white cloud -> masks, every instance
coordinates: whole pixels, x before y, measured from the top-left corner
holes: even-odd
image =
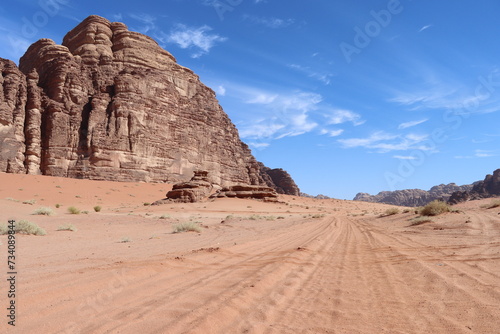
[[[396,155],[392,157],[398,159],[403,160],[414,160],[418,159],[414,156],[406,156]]]
[[[361,115],[351,111],[343,109],[332,109],[328,115],[327,116],[329,125],[330,124],[340,124],[348,122],[352,122],[355,126],[360,125],[365,123],[365,121],[361,119]]]
[[[323,73],[317,72],[311,69],[310,68],[295,64],[291,64],[287,66],[300,72],[304,73],[309,77],[315,79],[324,83],[325,85],[329,85],[331,83],[331,79],[332,75],[328,73]]]
[[[334,130],[322,129],[320,132],[321,135],[327,135],[331,137],[335,137],[340,135],[345,131],[342,129]]]
[[[418,32],[421,32],[432,27],[434,25],[432,24],[428,24],[430,25],[426,25],[421,28]]]
[[[197,58],[204,54],[207,54],[216,43],[223,42],[228,39],[215,34],[208,33],[213,29],[206,25],[195,28],[180,24],[167,36],[166,41],[177,44],[180,47],[184,49],[193,48],[197,50],[192,56],[193,58]]]
[[[249,141],[248,145],[255,148],[260,149],[266,148],[271,145],[268,143],[251,142],[250,142]]]
[[[216,90],[216,93],[221,96],[225,96],[226,92],[226,88],[224,86],[220,85],[219,85]]]
[[[404,129],[409,128],[423,123],[429,120],[427,119],[423,119],[421,120],[413,121],[402,123],[398,126],[398,129]]]
[[[129,14],[130,17],[135,20],[139,22],[141,25],[140,27],[133,27],[132,25],[131,29],[139,32],[143,34],[147,34],[155,29],[156,29],[156,27],[155,23],[156,19],[155,17],[148,14],[141,13],[137,14],[133,13],[134,14]]]
[[[240,134],[242,138],[251,139],[279,139],[287,137],[296,136],[310,132],[318,126],[317,122],[311,119],[310,113],[318,108],[318,105],[322,100],[321,96],[314,93],[296,92],[285,94],[281,93],[258,91],[253,88],[252,97],[246,100],[246,104],[260,104],[259,109],[255,111],[253,117],[249,119],[247,123],[241,126]]]
[[[428,135],[424,135],[410,134],[405,136],[389,134],[382,131],[378,131],[365,138],[361,138],[339,139],[338,142],[342,144],[344,148],[360,148],[376,149],[378,153],[386,153],[392,151],[401,151],[414,150],[416,149],[426,151],[431,151],[430,147],[424,145],[423,143],[428,137]]]
[[[244,15],[244,19],[249,21],[255,24],[257,24],[265,26],[269,28],[277,29],[278,28],[283,28],[287,27],[291,25],[296,21],[292,19],[284,19],[272,17],[261,17],[250,15]]]

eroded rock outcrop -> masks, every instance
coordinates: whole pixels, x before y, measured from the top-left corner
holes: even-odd
[[[195,171],[193,176],[190,181],[174,184],[172,190],[166,194],[166,200],[175,202],[192,203],[196,202],[200,202],[206,199],[210,194],[213,188],[212,183],[208,180],[208,171]]]
[[[449,199],[447,203],[454,204],[471,200],[500,196],[500,169],[496,169],[492,174],[488,174],[483,181],[475,182],[472,188],[468,191],[458,191],[453,193]]]
[[[268,202],[278,202],[278,195],[276,191],[272,188],[263,186],[247,185],[234,185],[232,186],[224,187],[213,194],[210,198],[226,198],[224,197],[232,198],[255,199],[262,200]]]
[[[442,200],[447,201],[452,194],[457,191],[466,191],[472,189],[472,185],[467,185],[459,186],[454,183],[451,183],[446,185],[444,184],[432,187],[429,191],[418,189],[409,189],[393,191],[382,191],[376,195],[372,195],[365,193],[358,193],[353,200],[360,201],[391,204],[391,205],[410,206],[412,207],[423,206],[432,201],[437,200]]]
[[[299,188],[288,172],[280,168],[271,169],[265,166],[260,162],[260,168],[261,174],[265,182],[268,186],[273,188],[280,194],[285,194],[289,195],[300,196],[300,190]]]
[[[80,178],[126,181],[167,182],[185,181],[198,169],[210,171],[211,182],[222,186],[234,184],[270,185],[247,145],[240,141],[236,128],[218,103],[214,91],[204,85],[192,71],[176,63],[175,58],[147,36],[129,31],[124,24],[109,21],[99,16],[90,16],[67,34],[61,46],[49,39],[42,39],[31,45],[20,61],[19,68],[10,60],[0,59],[0,160],[0,172],[39,174]]]

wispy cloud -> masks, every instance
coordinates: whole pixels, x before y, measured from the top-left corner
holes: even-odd
[[[220,42],[224,42],[228,39],[217,34],[209,33],[213,29],[206,25],[199,27],[189,27],[180,23],[174,28],[166,38],[166,42],[174,43],[184,49],[195,49],[194,53],[190,56],[197,58],[205,54],[209,53],[210,49]]]
[[[334,125],[343,123],[350,122],[354,125],[357,126],[365,123],[365,121],[361,119],[361,115],[358,114],[349,110],[343,109],[332,109],[326,116],[328,120],[328,124],[334,124]]]
[[[216,89],[216,93],[221,96],[225,96],[226,92],[226,88],[222,85],[218,85]]]
[[[426,135],[409,134],[405,136],[390,134],[382,131],[378,131],[365,138],[361,138],[339,139],[338,142],[342,144],[344,148],[361,148],[376,149],[378,153],[386,153],[392,151],[404,151],[417,149],[419,150],[428,151],[433,148],[424,145],[423,142],[429,137]]]
[[[430,28],[433,27],[433,24],[428,24],[430,25],[426,25],[421,28],[418,32],[421,32]]]
[[[415,160],[418,158],[414,156],[408,156],[394,155],[393,158],[394,158],[402,160]]]
[[[304,73],[309,77],[318,80],[322,82],[326,85],[329,85],[331,82],[331,78],[333,75],[329,73],[323,73],[315,71],[308,67],[303,66],[296,64],[289,64],[288,67],[296,70],[300,72]]]
[[[141,25],[137,26],[132,25],[131,28],[133,30],[139,32],[143,34],[147,34],[154,30],[156,27],[156,17],[153,16],[148,14],[142,13],[134,13],[127,15],[131,18],[136,21]],[[121,14],[120,15],[121,19],[123,18]]]
[[[327,135],[331,137],[333,137],[340,136],[344,131],[343,129],[331,130],[326,129],[322,129],[320,132],[321,135]]]
[[[279,139],[287,137],[300,135],[311,131],[318,126],[317,122],[311,119],[310,112],[317,109],[319,104],[322,100],[321,96],[315,93],[297,92],[285,94],[281,94],[273,92],[254,92],[254,96],[246,100],[246,104],[259,104],[261,113],[256,115],[250,122],[241,126],[240,134],[242,138],[249,139]]]
[[[263,17],[251,15],[244,15],[243,18],[248,21],[255,24],[266,26],[266,27],[275,29],[288,27],[288,26],[292,25],[295,21],[294,19],[284,19],[273,17]]]
[[[462,156],[455,156],[455,159],[465,159],[484,158],[495,157],[499,155],[494,152],[496,151],[476,149],[474,155]]]
[[[427,119],[423,119],[421,120],[413,121],[402,123],[398,126],[398,129],[404,129],[416,126],[417,125],[421,124],[429,120]]]

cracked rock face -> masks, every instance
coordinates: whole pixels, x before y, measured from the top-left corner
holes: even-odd
[[[176,63],[175,58],[147,36],[131,31],[122,23],[113,23],[101,17],[91,15],[67,34],[61,46],[48,39],[42,39],[31,45],[19,63],[19,69],[12,61],[0,59],[0,172],[39,174],[80,178],[124,181],[175,182],[187,180],[196,169],[210,171],[210,183],[222,186],[237,184],[266,185],[263,172],[246,144],[241,141],[236,128],[218,103],[214,91],[204,85],[192,71]]]

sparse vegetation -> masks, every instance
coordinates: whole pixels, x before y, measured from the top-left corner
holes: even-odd
[[[41,236],[46,235],[46,231],[38,226],[37,224],[30,222],[26,220],[21,220],[17,222],[16,221],[14,229],[16,233],[24,234]],[[1,224],[0,227],[0,234],[4,235],[9,233],[8,232],[8,228],[6,224]]]
[[[127,243],[131,242],[131,239],[128,237],[123,237],[120,242],[121,243]]]
[[[57,208],[60,208],[60,204],[55,204],[56,209]]]
[[[71,214],[80,214],[80,210],[77,208],[73,206],[69,206],[71,207],[68,207],[67,211]]]
[[[411,220],[410,221],[410,226],[417,226],[426,223],[434,222],[429,218],[424,216],[422,217],[418,217]]]
[[[20,201],[15,199],[11,197],[8,197],[4,199],[6,200],[16,202],[20,202]]]
[[[39,208],[33,212],[33,215],[43,215],[52,216],[54,213],[52,209],[48,207],[41,207]]]
[[[80,212],[83,214],[89,214],[89,211],[85,210]]]
[[[94,208],[93,208],[95,212],[100,212],[102,208],[103,207],[96,205],[98,206],[94,206]]]
[[[144,202],[143,205],[145,206],[149,206],[152,204],[148,202]]]
[[[500,207],[500,199],[494,199],[496,200],[492,200],[490,204],[483,205],[482,208],[489,209]]]
[[[316,214],[312,215],[312,218],[319,219],[317,218],[321,218],[325,216],[324,214]]]
[[[30,199],[32,200],[28,200],[21,202],[24,204],[32,205],[36,204],[36,200],[34,199]]]
[[[62,225],[57,228],[57,231],[77,231],[77,228],[72,224],[64,224],[66,225]]]
[[[429,203],[420,210],[420,215],[423,216],[435,216],[439,215],[443,213],[450,212],[450,208],[448,204],[442,201],[436,200]]]
[[[191,232],[189,231],[201,233],[201,228],[198,222],[183,222],[185,223],[174,224],[173,227],[173,233],[189,232]]]
[[[166,214],[164,214],[160,216],[159,219],[169,219],[170,217],[170,215]]]
[[[392,207],[394,208],[390,208],[386,210],[385,211],[382,215],[385,216],[389,216],[399,214],[400,212],[399,208]]]

